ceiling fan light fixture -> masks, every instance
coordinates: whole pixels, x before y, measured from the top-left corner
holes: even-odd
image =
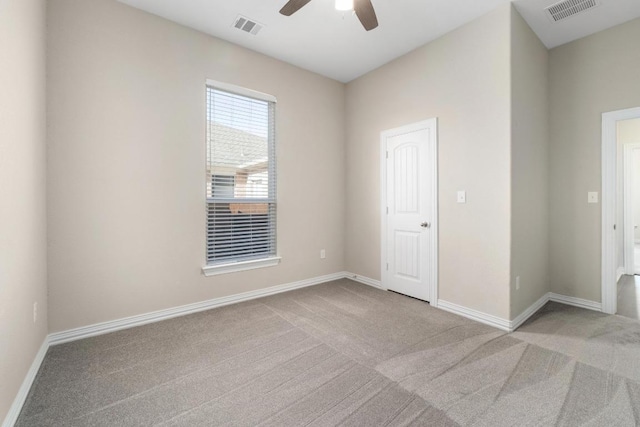
[[[354,8],[354,1],[352,0],[335,0],[335,6],[336,10],[341,11],[352,11]]]
[[[378,20],[371,0],[335,0],[335,6],[338,11],[353,11],[366,31],[370,31],[378,27]],[[281,15],[290,16],[295,13],[310,2],[312,0],[288,0],[287,2],[280,11]],[[566,1],[579,1],[577,0],[563,0]],[[583,0],[586,1],[597,1],[595,0]]]

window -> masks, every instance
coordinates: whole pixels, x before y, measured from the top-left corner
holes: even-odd
[[[204,273],[215,274],[277,264],[276,252],[276,184],[275,145],[275,99],[270,96],[220,83],[208,83],[207,88],[207,209],[207,266]]]
[[[212,189],[212,199],[220,198],[221,199],[228,199],[234,197],[235,181],[235,175],[211,175],[212,177],[211,181]]]

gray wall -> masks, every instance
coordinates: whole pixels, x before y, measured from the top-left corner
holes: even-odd
[[[549,199],[549,125],[548,72],[548,51],[515,9],[512,9],[511,84],[512,93],[511,118],[512,138],[511,167],[512,175],[511,200],[512,204],[511,283],[511,319],[515,318],[550,290],[549,275],[549,242],[548,235]],[[516,276],[520,276],[520,289],[516,290]]]
[[[45,0],[2,0],[0,4],[0,387],[0,422],[4,419],[47,333],[46,245],[45,172],[46,167],[45,120]],[[38,321],[33,321],[33,303],[38,302]]]
[[[344,164],[344,85],[110,0],[50,0],[48,9],[49,67],[48,72],[49,156],[48,161],[50,332],[54,332],[338,272],[344,270],[344,215],[345,209]],[[208,77],[277,96],[278,169],[278,242],[282,263],[276,267],[205,278],[200,271],[205,262],[205,82]],[[327,260],[320,260],[320,249],[326,249]]]
[[[506,5],[352,82],[347,85],[347,241],[347,267],[349,271],[380,280],[380,131],[435,117],[439,119],[439,287],[441,299],[503,318],[509,318],[510,220],[511,211],[510,192],[510,5]],[[468,204],[456,204],[456,190],[467,190]]]
[[[550,51],[550,130],[551,140],[550,163],[550,272],[553,292],[598,302],[601,298],[601,204],[587,204],[587,191],[601,191],[601,115],[605,112],[640,106],[640,85],[638,81],[640,66],[640,50],[637,45],[640,38],[640,18],[557,48]]]

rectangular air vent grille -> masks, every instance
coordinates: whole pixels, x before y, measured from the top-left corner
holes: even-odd
[[[240,15],[238,15],[233,26],[236,28],[256,36],[260,30],[264,28],[264,25],[258,23],[250,19]]]
[[[591,9],[599,5],[598,0],[564,0],[545,9],[546,13],[553,22],[557,22],[568,18]]]

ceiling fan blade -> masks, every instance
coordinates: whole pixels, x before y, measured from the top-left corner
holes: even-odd
[[[281,14],[286,16],[290,16],[294,13],[296,12],[310,2],[312,0],[289,0],[282,8],[280,11]]]
[[[366,31],[369,31],[376,28],[378,26],[378,22],[375,11],[371,2],[371,0],[354,0],[354,9],[356,14]]]

